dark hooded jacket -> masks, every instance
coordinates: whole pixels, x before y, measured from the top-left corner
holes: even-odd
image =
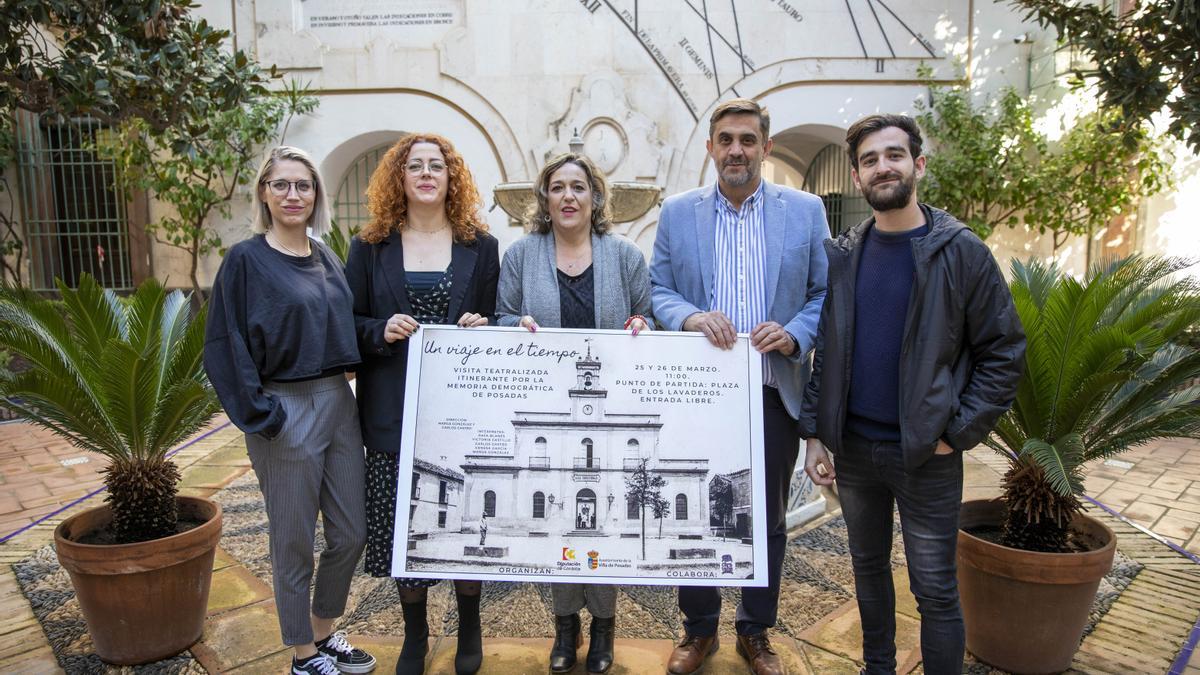
[[[901,345],[899,406],[901,443],[906,468],[917,468],[931,457],[940,438],[960,452],[980,444],[1014,400],[1024,364],[1025,337],[1008,287],[988,247],[973,233],[949,213],[921,204],[930,232],[912,241],[915,275]],[[874,224],[873,217],[825,244],[829,264],[828,287],[816,338],[812,376],[805,391],[799,424],[803,438],[817,437],[835,455],[842,450],[854,344],[855,282],[865,234]]]

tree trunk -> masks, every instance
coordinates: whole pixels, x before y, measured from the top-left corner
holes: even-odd
[[[199,249],[199,240],[193,240],[193,244],[190,250],[190,261],[189,278],[192,284],[193,296],[193,302],[198,306],[204,302],[205,297],[199,285],[197,273],[198,269]]]
[[[641,509],[641,523],[642,561],[646,560],[646,539],[645,516],[645,509],[644,505]]]

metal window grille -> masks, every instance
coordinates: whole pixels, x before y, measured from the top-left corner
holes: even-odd
[[[831,144],[821,149],[814,158],[805,175],[804,190],[821,197],[827,212],[827,217],[832,235],[836,236],[870,216],[871,212],[869,205],[855,186],[850,171],[850,162],[845,150],[841,145]]]
[[[344,174],[333,202],[333,216],[339,228],[348,231],[365,226],[370,218],[367,208],[366,190],[371,176],[377,167],[383,155],[389,149],[390,144],[380,146],[363,153]]]
[[[125,202],[116,169],[112,162],[100,159],[90,148],[96,137],[105,127],[90,117],[62,119],[21,112],[17,124],[17,158],[23,220],[30,254],[32,289],[39,291],[56,291],[55,279],[60,278],[68,287],[76,287],[82,273],[90,273],[105,287],[117,290],[133,289],[129,250],[128,223]]]
[[[676,520],[688,520],[688,503],[687,496],[683,494],[677,494],[675,501],[675,512]]]

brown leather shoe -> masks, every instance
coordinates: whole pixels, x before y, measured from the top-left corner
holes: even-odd
[[[766,629],[762,632],[751,635],[737,635],[736,652],[748,661],[752,672],[756,675],[786,675],[786,669],[781,659],[772,647]]]
[[[672,675],[692,675],[702,668],[708,656],[716,652],[720,646],[716,635],[701,637],[686,634],[682,641],[674,649],[669,659],[667,671]]]

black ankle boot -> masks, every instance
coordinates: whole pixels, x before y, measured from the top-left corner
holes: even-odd
[[[424,664],[428,649],[427,601],[423,600],[416,603],[401,603],[405,627],[404,641],[400,655],[395,668],[396,675],[422,675],[424,671]]]
[[[611,666],[613,661],[615,617],[605,618],[593,617],[590,624],[590,631],[589,648],[586,661],[587,673],[605,673]]]
[[[459,617],[459,622],[457,648],[455,659],[455,669],[456,675],[473,675],[478,672],[481,667],[483,656],[482,648],[480,614],[480,595],[470,595],[456,594]]]
[[[577,660],[577,651],[582,643],[579,613],[555,617],[555,637],[550,657],[550,668],[552,672],[559,673],[568,672],[574,668]]]

